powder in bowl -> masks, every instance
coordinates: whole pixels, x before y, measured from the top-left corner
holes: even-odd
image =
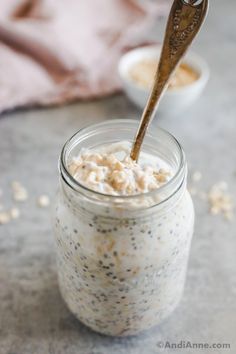
[[[153,83],[155,74],[157,69],[158,62],[154,59],[145,59],[138,61],[132,65],[128,72],[130,79],[134,82],[139,86],[143,88],[150,89]],[[199,78],[199,74],[191,67],[185,63],[181,63],[177,69],[170,82],[168,89],[177,89],[187,85],[191,84]]]

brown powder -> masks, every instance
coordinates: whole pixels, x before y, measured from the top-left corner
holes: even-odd
[[[146,88],[150,88],[154,80],[154,78],[157,68],[158,62],[153,59],[144,59],[146,60],[139,61],[133,65],[129,71],[129,76],[135,83],[141,87]],[[197,80],[199,76],[197,72],[188,65],[183,62],[177,69],[169,84],[169,89],[174,89],[182,87],[190,84]]]

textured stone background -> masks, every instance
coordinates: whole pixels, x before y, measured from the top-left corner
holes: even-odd
[[[57,159],[63,142],[83,125],[110,118],[121,117],[139,117],[140,113],[122,94],[118,96],[90,103],[80,103],[59,109],[23,111],[4,115],[0,118],[0,186],[4,191],[4,204],[11,206],[10,183],[14,178],[26,185],[30,196],[29,200],[20,206],[22,214],[20,219],[0,227],[0,354],[134,354],[175,353],[171,349],[159,350],[157,343],[161,341],[179,342],[179,340],[214,343],[231,343],[231,350],[204,350],[188,349],[175,351],[182,354],[209,353],[235,353],[236,305],[235,299],[236,293],[236,222],[228,223],[220,217],[212,217],[207,212],[207,206],[203,201],[195,200],[196,212],[196,225],[184,298],[175,313],[161,325],[139,336],[125,339],[113,339],[94,333],[75,320],[63,303],[58,290],[55,265],[55,258],[49,211],[35,207],[35,200],[39,194],[46,193],[53,199],[57,183]],[[229,184],[232,195],[236,197],[236,75],[235,71],[236,53],[235,0],[213,0],[211,4],[211,9],[206,25],[194,46],[197,52],[206,58],[211,68],[211,78],[207,89],[199,101],[182,116],[160,118],[158,124],[170,130],[183,143],[191,169],[203,171],[204,179],[200,184],[203,191],[217,181],[224,180]]]

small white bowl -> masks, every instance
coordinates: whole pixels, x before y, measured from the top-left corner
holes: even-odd
[[[167,89],[160,103],[158,111],[163,114],[178,114],[182,112],[194,102],[199,97],[207,83],[209,76],[209,69],[207,63],[197,55],[189,52],[182,61],[199,74],[198,79],[192,83],[175,89]],[[144,59],[159,59],[161,50],[161,46],[149,46],[132,50],[121,57],[118,68],[119,74],[123,84],[124,90],[132,102],[142,109],[145,107],[150,91],[147,89],[140,86],[130,77],[129,72],[132,65]]]

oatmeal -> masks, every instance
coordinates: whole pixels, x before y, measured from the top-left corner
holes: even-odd
[[[92,148],[77,148],[80,135],[83,131],[78,133],[72,150],[69,141],[67,149],[71,154],[66,157],[67,171],[61,169],[60,190],[55,209],[55,232],[57,251],[59,285],[63,298],[71,311],[79,320],[97,332],[115,336],[133,335],[159,323],[173,311],[179,302],[183,292],[189,251],[193,229],[194,215],[192,202],[189,194],[186,190],[186,166],[179,167],[179,162],[173,163],[176,155],[180,162],[181,153],[174,139],[158,130],[155,134],[166,143],[167,138],[169,150],[167,155],[143,151],[137,164],[129,159],[130,145],[126,143],[111,143],[111,139],[117,140],[117,135],[122,136],[123,121],[108,121],[109,135],[100,137],[100,124],[96,128],[96,137],[106,145],[94,147],[94,135],[90,142]],[[134,137],[135,121],[126,121],[126,125],[131,127],[129,136]],[[112,125],[116,126],[112,136],[111,129]],[[155,147],[152,139],[148,146]],[[135,204],[129,201],[136,200]]]
[[[156,60],[152,59],[148,59],[137,62],[133,65],[129,71],[129,75],[131,79],[135,82],[141,87],[149,89],[153,83],[154,78],[157,68],[158,64]],[[188,85],[192,83],[198,79],[198,74],[188,65],[184,63],[180,64],[171,80],[169,85],[169,89],[174,89]]]
[[[170,171],[162,167],[163,163],[156,158],[156,160],[152,157],[142,154],[141,159],[146,162],[137,163],[130,158],[129,154],[131,146],[128,142],[110,145],[108,150],[108,152],[102,148],[95,150],[85,150],[77,157],[75,157],[69,167],[69,170],[73,177],[79,182],[92,190],[111,195],[133,195],[148,192],[158,188],[164,184],[170,179],[171,173]]]

